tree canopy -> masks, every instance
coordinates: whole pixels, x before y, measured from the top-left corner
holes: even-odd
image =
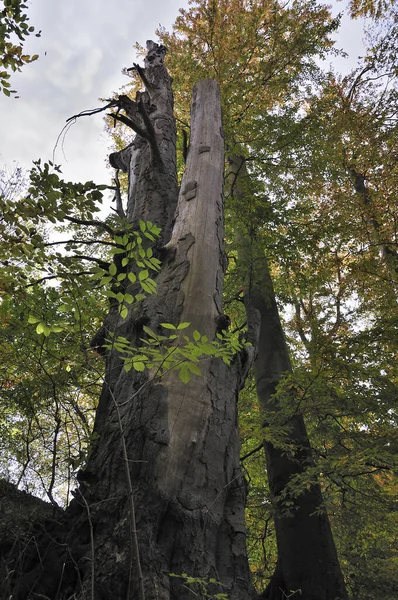
[[[274,496],[265,476],[264,441],[291,457],[302,450],[294,436],[295,418],[303,419],[311,446],[307,468],[291,477],[277,500],[285,519],[293,518],[299,501],[316,483],[322,492],[323,504],[318,509],[328,514],[350,599],[396,598],[397,587],[396,511],[397,507],[397,370],[398,206],[396,200],[397,174],[397,16],[392,3],[352,2],[349,7],[352,17],[366,15],[375,18],[365,54],[354,71],[345,77],[323,67],[320,61],[334,51],[332,37],[340,22],[315,1],[281,4],[256,0],[197,0],[180,12],[172,31],[158,30],[160,41],[167,48],[166,63],[172,77],[177,121],[180,172],[189,152],[191,90],[198,81],[211,77],[220,87],[226,157],[225,174],[225,245],[228,262],[223,301],[229,318],[230,344],[223,354],[197,331],[182,354],[163,369],[177,368],[181,382],[200,375],[197,356],[217,354],[228,362],[250,336],[250,314],[244,310],[248,292],[259,273],[270,280],[290,354],[291,368],[282,370],[266,408],[255,388],[255,374],[250,373],[239,400],[241,460],[250,487],[246,513],[250,570],[259,593],[265,589],[277,566]],[[78,471],[85,465],[95,437],[93,422],[104,371],[102,339],[90,350],[90,340],[99,331],[110,301],[124,318],[135,302],[154,292],[162,255],[157,259],[158,224],[142,221],[128,224],[121,202],[124,188],[117,175],[110,186],[64,182],[59,166],[38,160],[21,191],[4,175],[1,192],[1,344],[2,354],[0,408],[2,475],[58,505],[69,503]],[[127,95],[107,101],[116,150],[136,117]],[[167,360],[152,349],[128,354],[128,341],[116,340],[125,367],[141,372]],[[5,2],[8,30],[25,34],[25,18],[18,15],[25,5]],[[102,198],[111,191],[115,208],[106,219],[97,218]],[[168,348],[171,338],[148,331],[147,336]],[[137,264],[135,273],[120,273],[130,260]],[[171,336],[184,335],[166,323]],[[246,178],[237,184],[244,165]],[[129,276],[132,288],[122,288]],[[8,15],[15,5],[14,22]]]

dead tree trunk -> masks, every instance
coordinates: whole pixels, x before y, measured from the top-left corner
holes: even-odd
[[[268,480],[273,501],[274,518],[278,552],[278,564],[269,585],[262,598],[272,600],[281,599],[281,592],[285,595],[295,592],[307,600],[343,600],[347,597],[327,514],[323,509],[323,501],[320,485],[316,482],[298,496],[292,494],[287,498],[291,503],[287,511],[283,499],[291,479],[304,473],[313,463],[310,444],[302,415],[295,411],[286,424],[289,434],[289,443],[295,447],[295,452],[291,455],[264,438]],[[243,235],[240,245],[240,260],[247,275],[248,289],[246,303],[249,331],[257,346],[257,357],[254,364],[257,393],[265,424],[281,409],[273,399],[276,388],[286,374],[292,369],[288,351],[281,324],[274,291],[263,246],[256,238],[256,232],[252,231],[250,235]],[[230,192],[244,207],[250,191],[250,179],[243,159],[231,156],[229,179],[231,185]]]
[[[52,557],[50,573],[47,560],[31,560],[29,578],[21,578],[12,598],[22,600],[39,594],[51,600],[68,598],[102,600],[182,600],[190,595],[185,579],[169,576],[186,574],[203,580],[193,591],[212,578],[208,593],[226,592],[231,600],[246,600],[253,597],[245,545],[244,511],[246,488],[239,461],[239,438],[237,426],[237,398],[242,376],[239,357],[229,367],[219,359],[204,359],[200,365],[202,377],[195,376],[185,386],[172,370],[160,379],[153,379],[153,373],[126,372],[117,351],[107,351],[106,375],[95,423],[96,439],[74,499],[64,516],[63,529],[69,534],[46,540],[48,552]],[[120,105],[137,134],[129,148],[111,156],[112,166],[128,171],[130,181],[127,214],[129,221],[150,220],[163,228],[162,268],[157,279],[159,293],[148,297],[123,320],[114,306],[110,311],[96,345],[111,333],[124,336],[135,348],[142,343],[144,324],[154,331],[164,333],[159,323],[191,322],[191,331],[196,329],[211,341],[215,338],[218,318],[222,315],[222,292],[224,269],[222,195],[224,160],[220,99],[217,83],[210,80],[201,81],[193,90],[191,141],[186,170],[180,190],[174,227],[172,223],[177,196],[175,168],[175,132],[170,81],[163,63],[164,49],[150,42],[145,71],[139,70],[147,90],[134,102],[122,96]]]

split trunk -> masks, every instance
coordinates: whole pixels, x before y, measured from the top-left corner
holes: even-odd
[[[13,583],[12,598],[22,600],[27,598],[115,600],[181,600],[204,585],[212,579],[208,593],[226,593],[231,600],[253,598],[245,544],[244,511],[246,488],[239,461],[239,437],[237,425],[237,398],[242,376],[239,356],[230,367],[218,359],[204,359],[200,365],[202,376],[194,376],[184,385],[173,370],[159,378],[153,373],[126,372],[120,356],[114,351],[106,351],[106,375],[95,422],[95,441],[85,470],[79,474],[80,484],[75,497],[56,527],[50,527],[25,549],[23,572]],[[97,347],[112,335],[127,337],[133,347],[141,346],[145,325],[157,333],[164,333],[160,323],[191,322],[190,331],[196,330],[213,341],[222,313],[222,291],[225,262],[223,247],[223,194],[224,150],[218,85],[208,79],[196,85],[193,94],[190,150],[179,194],[177,188],[175,150],[175,129],[171,83],[163,62],[165,48],[150,42],[142,76],[147,90],[138,94],[135,102],[125,97],[118,99],[137,135],[126,149],[111,156],[111,164],[129,174],[128,220],[137,226],[140,219],[162,227],[162,247],[158,249],[163,264],[157,280],[158,292],[130,309],[127,317],[123,319],[114,305],[94,342]],[[178,576],[184,574],[202,580],[195,585]]]

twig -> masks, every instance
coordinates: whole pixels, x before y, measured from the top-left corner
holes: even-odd
[[[82,225],[100,227],[104,229],[106,231],[111,235],[113,236],[115,232],[114,231],[110,226],[103,222],[98,220],[88,220],[80,219],[76,217],[66,216],[64,216],[65,219],[73,223]]]
[[[94,537],[93,526],[90,509],[86,499],[85,498],[80,489],[78,490],[86,508],[87,515],[90,531],[90,541],[92,558],[91,559],[91,600],[95,600],[95,596],[94,592],[95,586],[95,554]]]
[[[249,452],[245,455],[240,458],[241,463],[242,462],[260,450],[264,447],[263,441],[261,444],[259,444],[256,448]]]

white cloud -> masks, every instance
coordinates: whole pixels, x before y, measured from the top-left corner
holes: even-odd
[[[0,97],[0,165],[16,162],[26,169],[30,168],[32,161],[40,157],[46,160],[51,159],[54,146],[67,118],[84,110],[100,106],[99,97],[107,97],[127,82],[121,71],[123,67],[130,66],[135,59],[133,47],[136,41],[142,43],[155,37],[154,32],[160,22],[170,27],[178,13],[178,9],[187,0],[156,0],[151,3],[143,0],[83,0],[35,0],[29,7],[30,23],[43,32],[41,37],[27,39],[26,52],[40,54],[39,60],[24,67],[23,72],[12,75],[12,84],[18,91],[20,99]],[[105,161],[109,143],[103,131],[102,114],[89,118],[81,118],[67,133],[63,145],[66,159],[63,154],[60,141],[56,154],[56,162],[61,163],[65,177],[75,180],[86,180],[107,181],[110,177]]]

